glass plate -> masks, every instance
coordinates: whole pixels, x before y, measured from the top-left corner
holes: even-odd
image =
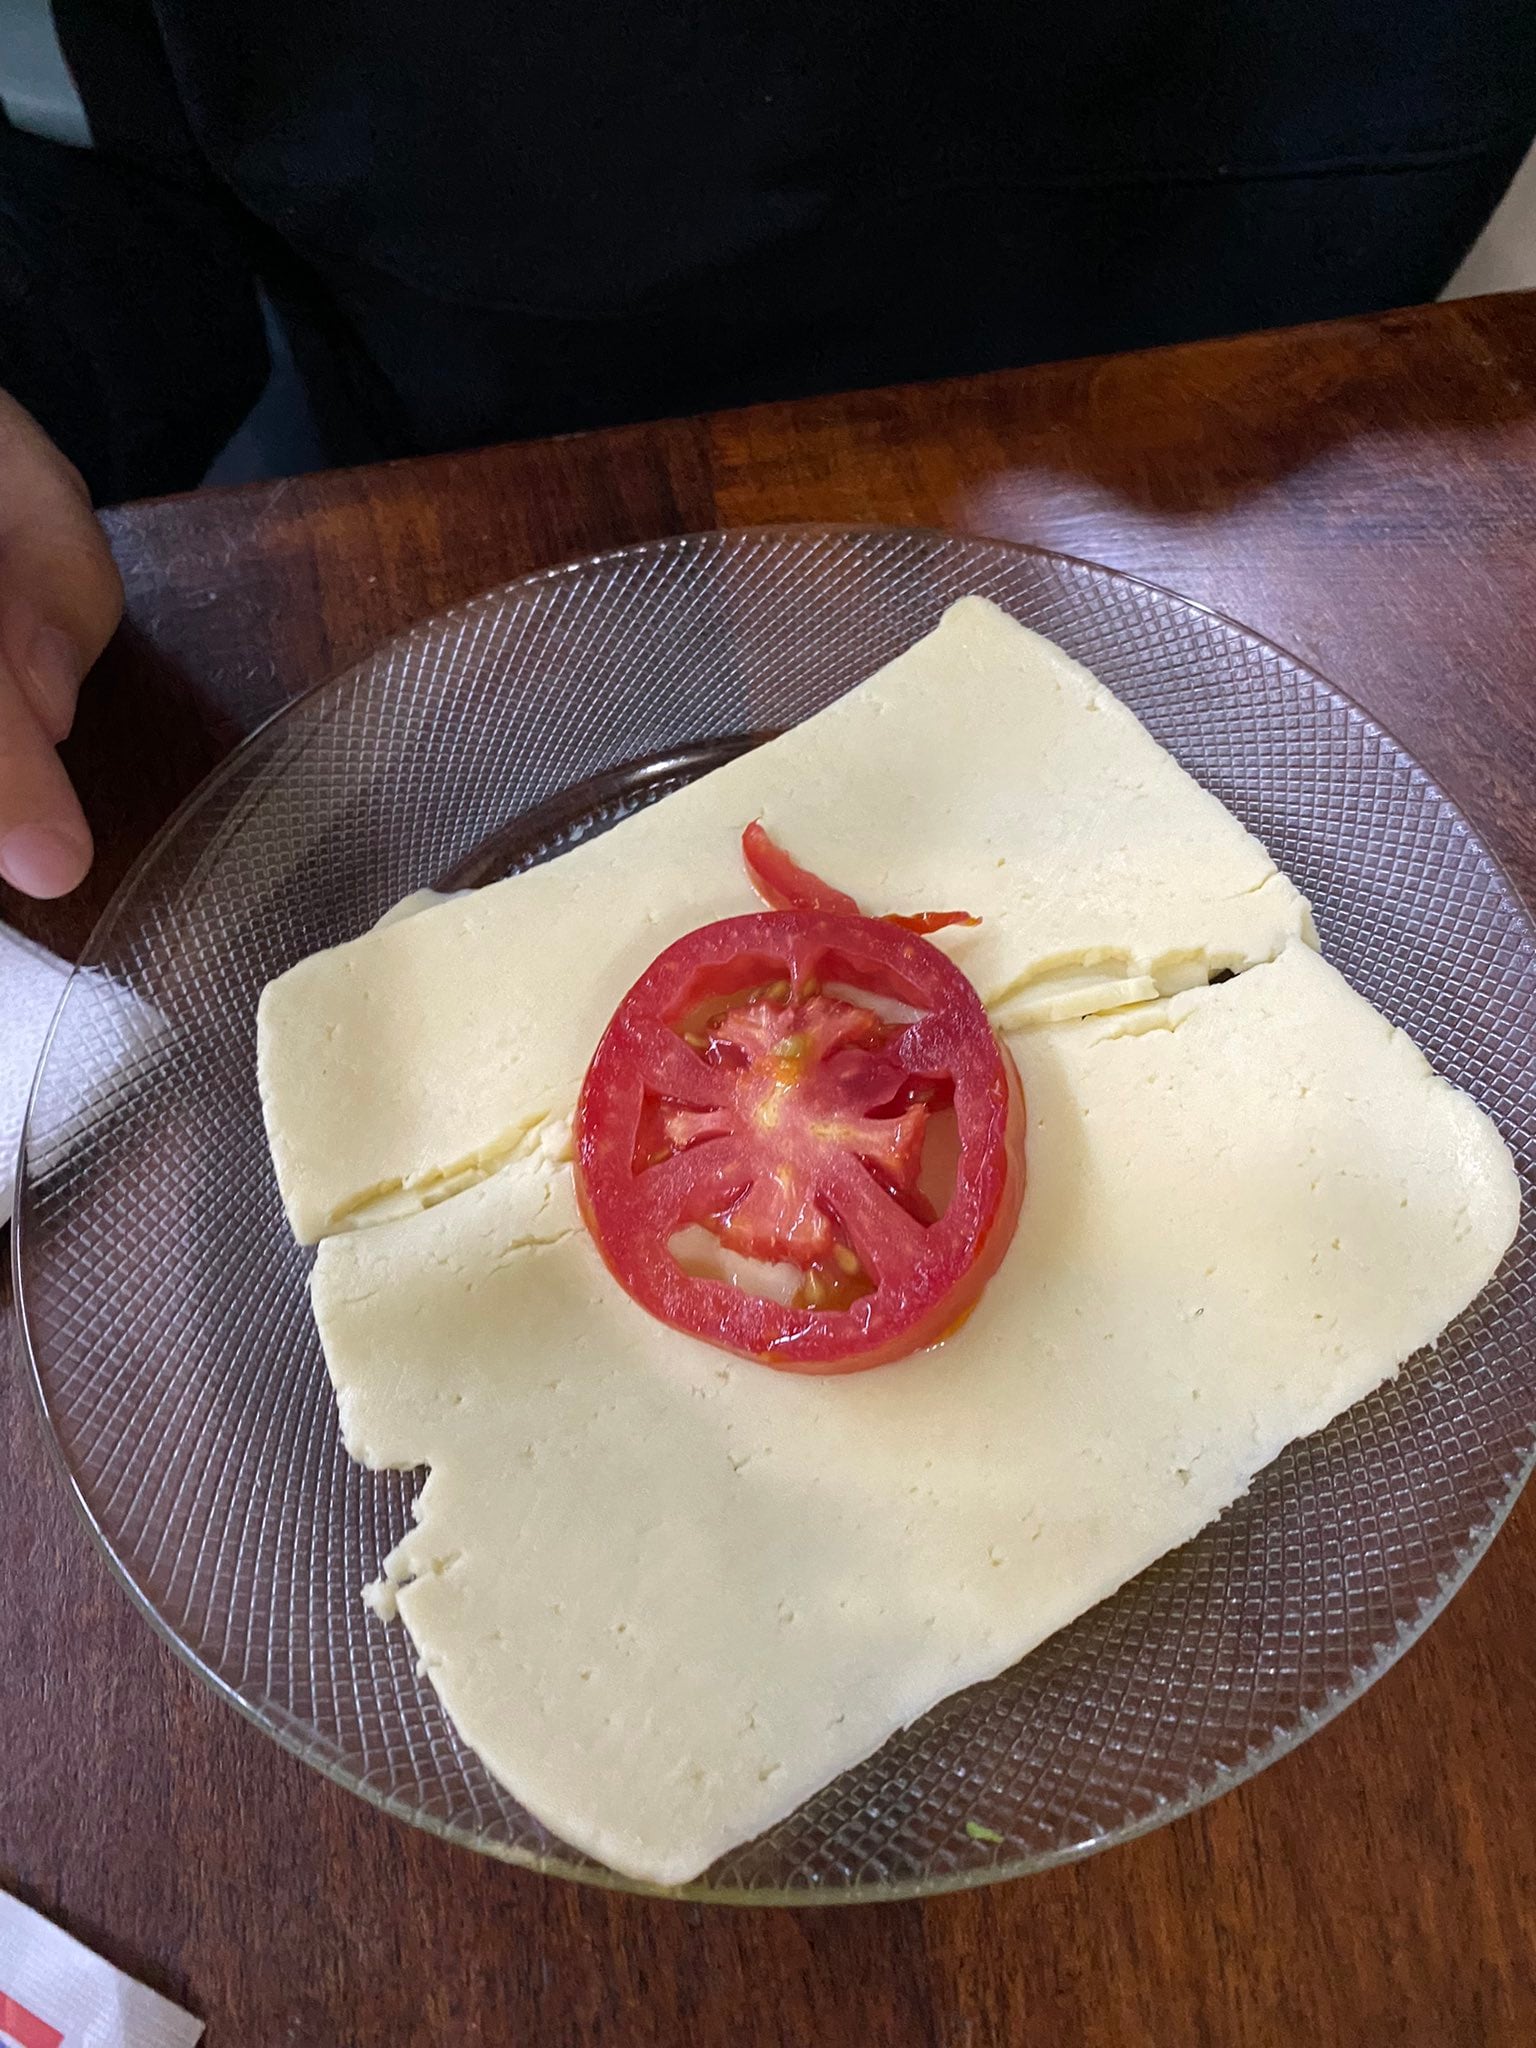
[[[1363,712],[1284,654],[1198,606],[1092,565],[997,543],[898,530],[780,529],[668,540],[539,574],[444,613],[284,711],[229,759],[163,832],[113,901],[63,1002],[32,1100],[15,1248],[27,1349],[59,1453],[92,1527],[142,1610],[207,1681],[298,1755],[397,1815],[483,1851],[564,1876],[623,1885],[534,1823],[458,1742],[399,1629],[370,1620],[361,1593],[405,1528],[415,1478],[364,1473],[344,1456],[304,1290],[309,1259],[285,1229],[266,1155],[253,1072],[255,1006],[262,983],[306,953],[357,933],[417,886],[482,880],[546,856],[834,698],[930,628],[955,596],[981,591],[1085,661],[1263,841],[1313,901],[1327,952],[1356,985],[1493,1114],[1515,1151],[1529,1198],[1536,1134],[1536,934],[1504,877],[1453,806]],[[1528,1223],[1498,1279],[1430,1352],[1320,1435],[1291,1446],[1227,1515],[993,1682],[956,1696],[686,1890],[692,1897],[790,1903],[913,1895],[1005,1877],[1105,1846],[1181,1813],[1272,1761],[1367,1687],[1432,1620],[1489,1541],[1528,1471],[1536,1415],[1532,1237]],[[964,1822],[979,1814],[1003,1842],[969,1840]]]

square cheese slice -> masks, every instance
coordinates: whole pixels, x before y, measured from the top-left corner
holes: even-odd
[[[312,1292],[349,1451],[370,1466],[431,1465],[414,1526],[387,1565],[426,1670],[463,1737],[530,1811],[565,1839],[631,1877],[676,1884],[765,1828],[950,1692],[997,1673],[1221,1512],[1290,1439],[1319,1428],[1382,1381],[1484,1287],[1515,1232],[1519,1192],[1509,1157],[1488,1119],[1302,943],[1237,979],[1122,1014],[1041,1027],[1013,1037],[1031,1116],[1028,1193],[1016,1241],[968,1324],[941,1348],[861,1376],[801,1379],[730,1358],[659,1325],[619,1292],[577,1220],[568,1169],[549,1156],[517,1161],[444,1204],[321,1245]],[[925,879],[907,900],[950,896]],[[870,852],[857,886],[876,895]]]
[[[1306,902],[1260,846],[1084,668],[983,598],[956,602],[931,634],[816,717],[561,857],[461,899],[443,903],[302,961],[265,990],[259,1014],[259,1077],[272,1155],[292,1228],[312,1242],[383,1195],[437,1199],[507,1158],[542,1120],[569,1112],[597,1041],[624,992],[665,945],[707,921],[756,909],[739,854],[742,828],[759,816],[797,859],[853,895],[868,912],[962,907],[982,917],[980,928],[941,937],[1004,1026],[1142,1001],[1275,956],[1293,937],[1315,942]]]

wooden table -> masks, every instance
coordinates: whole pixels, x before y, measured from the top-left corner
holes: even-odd
[[[436,2043],[903,2048],[1098,2048],[1528,2048],[1536,2027],[1536,1510],[1526,1502],[1450,1612],[1366,1700],[1275,1769],[1203,1812],[1103,1857],[1011,1886],[922,1905],[783,1913],[673,1906],[576,1889],[478,1859],[383,1817],[292,1760],[206,1692],[132,1614],[67,1501],[18,1371],[0,1373],[0,1431],[9,1449],[0,1600],[0,1881],[207,2019],[210,2048]],[[128,623],[90,690],[69,755],[102,849],[91,883],[60,906],[4,900],[0,913],[63,952],[78,946],[115,882],[171,805],[262,715],[416,618],[521,571],[627,541],[711,526],[822,519],[934,524],[1039,542],[1136,571],[1252,623],[1363,700],[1460,801],[1531,898],[1536,891],[1536,294],[948,384],[820,400],[132,506],[106,517],[129,592]]]

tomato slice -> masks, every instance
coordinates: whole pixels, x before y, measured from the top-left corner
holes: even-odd
[[[864,1370],[941,1340],[967,1316],[1010,1243],[1023,1199],[1025,1111],[1017,1074],[972,985],[951,961],[914,932],[853,914],[812,908],[736,917],[705,926],[667,948],[627,993],[596,1050],[576,1113],[577,1183],[584,1217],[615,1280],[648,1311],[679,1330],[780,1369],[823,1374]],[[682,1267],[671,1241],[700,1225],[727,1251],[794,1269],[801,1281],[790,1303]],[[929,1141],[939,1118],[953,1118],[956,1167],[940,1202],[922,1184]]]
[[[857,901],[799,865],[773,840],[759,820],[745,827],[742,837],[743,857],[755,890],[771,909],[819,911],[857,916],[861,914]],[[976,927],[982,920],[964,911],[932,911],[907,914],[887,913],[882,920],[920,935],[955,926]]]

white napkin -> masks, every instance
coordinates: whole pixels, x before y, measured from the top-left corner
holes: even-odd
[[[47,1031],[70,971],[68,965],[0,924],[0,1226],[10,1217],[21,1131],[31,1084]]]
[[[33,1172],[58,1170],[81,1131],[114,1100],[123,1081],[143,1072],[164,1043],[167,1026],[157,1011],[103,969],[88,966],[72,986],[64,1026],[67,1053],[51,1078],[46,1114],[45,1158],[33,1152]],[[69,965],[0,924],[0,1228],[11,1215],[22,1128],[40,1055],[71,972]]]
[[[0,1891],[0,2048],[193,2048],[203,2034],[203,2023],[104,1961],[42,1916]]]

